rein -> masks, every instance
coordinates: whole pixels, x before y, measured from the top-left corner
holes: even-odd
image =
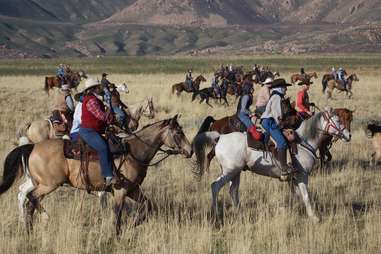
[[[318,131],[319,131],[326,135],[332,136],[338,139],[342,136],[343,136],[343,130],[346,128],[344,127],[341,129],[333,122],[331,117],[329,113],[327,112],[323,112],[323,114],[324,120],[328,122],[325,126],[325,128],[323,129],[318,129]],[[330,128],[332,128],[337,131],[338,131],[339,134],[329,133]]]

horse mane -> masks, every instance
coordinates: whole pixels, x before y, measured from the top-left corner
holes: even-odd
[[[303,122],[300,128],[304,128],[301,130],[303,130],[301,134],[302,134],[304,138],[309,139],[315,139],[317,136],[319,132],[318,133],[318,128],[315,127],[319,124],[318,123],[323,113],[324,112],[319,112],[310,118],[304,121]]]

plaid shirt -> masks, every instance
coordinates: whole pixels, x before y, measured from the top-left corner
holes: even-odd
[[[87,110],[93,114],[97,119],[103,121],[107,123],[111,123],[112,121],[112,114],[106,114],[104,110],[103,111],[103,107],[96,98],[89,100],[86,105]]]

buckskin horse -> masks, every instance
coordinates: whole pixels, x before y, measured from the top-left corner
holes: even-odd
[[[306,78],[308,81],[312,79],[310,78],[314,78],[317,79],[318,77],[317,73],[315,72],[311,73],[305,74],[306,75],[299,74],[295,74],[291,75],[291,83],[293,84],[297,81],[304,81]]]
[[[82,71],[77,72],[73,72],[71,75],[66,77],[67,80],[72,89],[73,88],[76,89],[80,83],[81,79],[83,78],[87,78],[87,77],[84,71],[80,70]],[[45,84],[44,88],[45,92],[49,95],[49,91],[55,87],[60,88],[61,84],[59,78],[56,76],[52,76],[48,77],[45,77]]]
[[[322,91],[324,94],[329,80],[334,80],[337,78],[335,77],[334,77],[332,73],[327,73],[323,75],[322,82]],[[344,69],[343,71],[345,76],[347,76],[346,70]]]
[[[139,203],[139,215],[135,221],[136,226],[146,218],[145,210],[151,211],[154,205],[143,193],[140,186],[144,179],[151,161],[158,151],[166,152],[167,156],[174,154],[181,154],[188,158],[192,155],[191,146],[177,120],[177,116],[148,125],[133,135],[121,139],[122,144],[127,147],[120,157],[113,160],[121,182],[118,186],[114,185],[106,189],[104,185],[104,179],[101,173],[99,161],[90,161],[88,165],[88,185],[80,175],[80,161],[66,158],[64,154],[64,141],[56,139],[45,140],[36,144],[29,144],[15,148],[7,155],[4,165],[3,180],[0,186],[0,194],[4,193],[12,186],[16,179],[25,174],[28,180],[20,187],[19,204],[21,208],[27,200],[26,224],[28,233],[32,230],[34,213],[36,209],[44,215],[48,215],[41,204],[42,199],[64,184],[81,190],[96,191],[105,190],[113,193],[114,199],[115,228],[118,236],[121,232],[121,220],[126,196]],[[170,150],[163,150],[162,146],[166,147]]]
[[[327,83],[326,90],[325,88],[326,98],[328,99],[332,98],[332,95],[333,91],[335,88],[340,91],[340,92],[345,91],[348,98],[351,98],[353,94],[351,90],[352,90],[352,83],[355,81],[359,81],[359,79],[356,74],[351,74],[347,79],[346,81],[347,83],[345,88],[344,85],[341,80],[329,80]]]
[[[197,176],[201,176],[205,170],[206,147],[210,145],[214,147],[217,159],[222,171],[221,175],[211,184],[212,202],[212,210],[214,214],[218,214],[217,200],[219,191],[226,183],[230,182],[230,187],[229,191],[234,207],[238,209],[240,204],[239,195],[240,176],[243,169],[247,168],[254,173],[265,176],[279,179],[280,175],[280,169],[279,162],[271,152],[258,149],[248,148],[247,135],[243,133],[237,132],[226,134],[220,134],[217,132],[206,132],[197,135],[193,142],[193,150],[197,159],[197,163],[194,172]],[[315,154],[319,143],[325,134],[335,136],[348,142],[351,137],[350,133],[340,122],[338,117],[331,111],[319,112],[309,119],[302,122],[301,126],[295,131],[300,138],[297,145],[298,153],[291,157],[292,165],[295,170],[292,174],[290,184],[293,194],[299,194],[306,208],[308,217],[314,222],[319,222],[320,218],[315,213],[311,205],[308,190],[308,182],[309,174],[315,163],[316,158]]]
[[[192,83],[192,84],[194,91],[189,89],[186,83],[184,82],[182,82],[172,85],[172,94],[174,94],[176,92],[177,97],[178,96],[184,91],[188,93],[192,93],[199,90],[201,82],[206,82],[206,79],[201,75],[200,75],[195,78],[195,79]]]

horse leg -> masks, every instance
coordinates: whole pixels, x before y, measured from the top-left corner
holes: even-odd
[[[229,193],[231,197],[233,204],[237,211],[239,208],[239,204],[240,206],[239,199],[239,194],[240,176],[240,172],[232,178],[230,182],[230,186]]]
[[[146,218],[148,213],[152,211],[154,206],[152,202],[146,197],[138,185],[134,190],[129,193],[128,196],[129,197],[141,205],[139,206],[138,210],[138,213],[134,223],[135,227],[136,226],[142,223]]]
[[[206,165],[205,170],[206,173],[209,173],[210,164],[215,155],[215,151],[214,146],[212,149],[207,155]]]
[[[108,201],[107,192],[103,191],[102,192],[98,192],[97,194],[99,198],[101,209],[104,210],[107,208]]]
[[[115,217],[114,220],[116,235],[119,236],[121,232],[122,214],[125,202],[126,193],[127,193],[126,189],[122,189],[118,190],[114,190],[114,204],[113,208]]]
[[[369,162],[369,166],[373,167],[376,163],[375,164],[376,160],[376,152],[375,152],[371,154],[371,158]]]
[[[213,108],[213,107],[209,102],[209,97],[206,97],[206,104]]]
[[[320,218],[316,216],[312,208],[308,192],[308,187],[307,189],[308,183],[308,175],[305,173],[299,173],[302,174],[301,179],[298,180],[298,183],[297,183],[301,198],[305,205],[308,217],[312,219],[312,221],[316,223],[319,222],[320,222]]]
[[[227,100],[226,96],[222,99],[224,99],[225,106],[226,104],[229,108],[229,104]]]
[[[212,210],[216,215],[218,211],[218,206],[217,202],[218,194],[221,189],[225,184],[231,180],[234,175],[230,174],[224,174],[219,177],[211,184],[212,200]]]
[[[27,195],[35,189],[35,187],[33,184],[32,180],[29,178],[28,178],[25,183],[21,184],[19,188],[20,192],[18,193],[19,207],[19,219],[20,221],[24,221],[26,219],[25,216],[24,205],[27,198]]]

